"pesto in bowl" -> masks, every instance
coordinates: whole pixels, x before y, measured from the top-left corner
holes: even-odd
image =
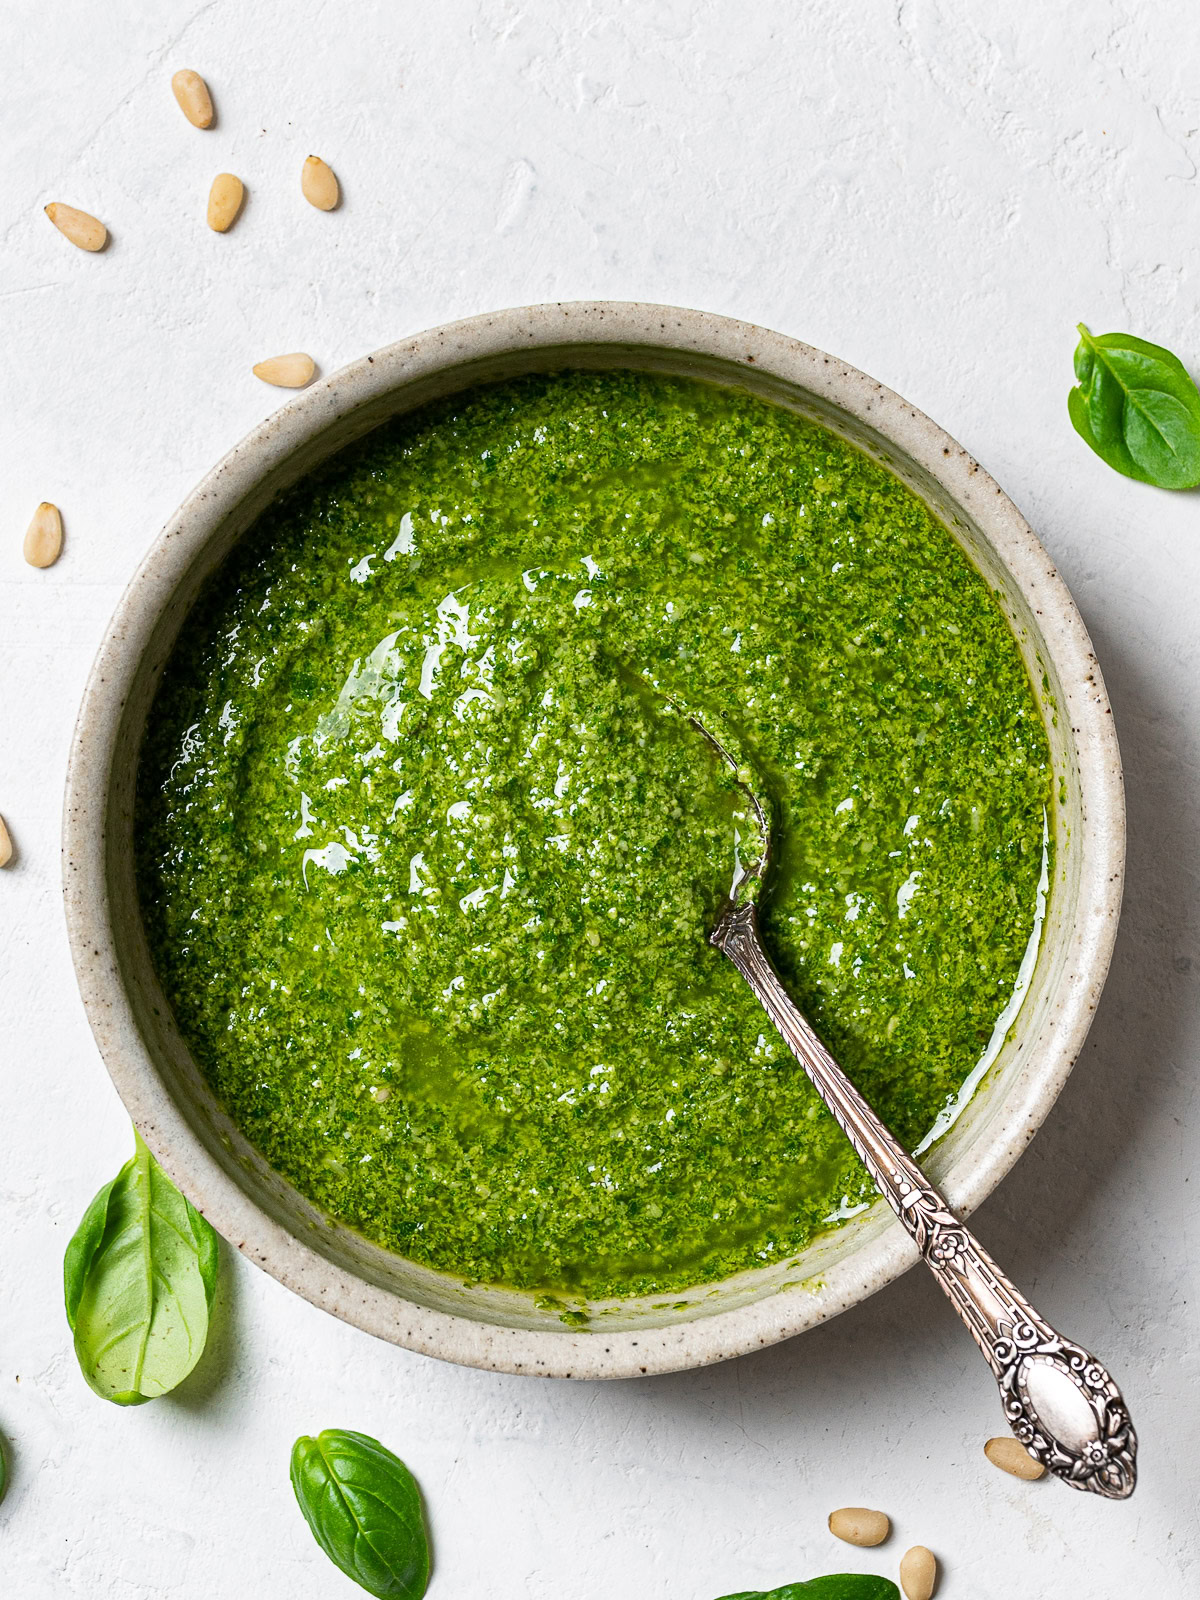
[[[995,598],[948,531],[900,480],[827,428],[734,388],[631,370],[529,376],[464,392],[387,423],[289,490],[259,518],[205,588],[168,662],[143,744],[135,826],[140,900],[156,968],[183,1035],[220,1101],[265,1159],[327,1213],[401,1255],[466,1279],[594,1299],[672,1292],[788,1257],[871,1196],[862,1167],[736,972],[706,941],[731,864],[729,783],[647,685],[729,726],[774,810],[774,867],[763,908],[763,935],[792,993],[862,1091],[910,1149],[949,1124],[962,1089],[1003,1036],[1028,976],[1046,877],[1051,768],[1046,736],[1018,648]]]

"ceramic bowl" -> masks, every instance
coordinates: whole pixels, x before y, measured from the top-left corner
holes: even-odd
[[[870,377],[803,343],[739,321],[676,308],[610,302],[543,305],[477,317],[426,332],[366,357],[289,399],[210,471],[159,535],[122,598],[91,674],[74,736],[65,803],[64,862],[67,921],[81,992],[101,1053],[129,1112],[163,1166],[224,1237],[283,1283],[349,1323],[414,1350],[485,1368],[555,1376],[622,1377],[702,1365],[790,1337],[864,1299],[914,1263],[916,1251],[881,1203],[815,1240],[799,1257],[672,1296],[670,1308],[646,1299],[597,1305],[587,1328],[568,1327],[524,1293],[465,1284],[379,1249],[319,1212],[263,1161],[218,1106],[178,1034],[152,968],[135,894],[132,841],[134,778],[144,723],[163,665],[200,586],[267,504],[300,476],[389,417],[475,383],[562,367],[630,367],[698,377],[739,388],[818,419],[884,462],[927,501],[999,597],[1038,692],[1061,795],[1054,877],[1038,960],[1015,1029],[953,1128],[924,1159],[960,1213],[970,1213],[1006,1174],[1048,1113],[1080,1050],[1108,967],[1120,905],[1124,842],[1123,788],[1111,712],[1085,627],[1053,564],[1011,501],[969,455],[929,419]]]

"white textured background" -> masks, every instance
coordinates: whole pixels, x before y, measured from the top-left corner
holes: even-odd
[[[1140,487],[1107,471],[1070,432],[1065,405],[1077,319],[1165,342],[1200,371],[1200,57],[1194,0],[657,0],[456,0],[342,5],[314,0],[211,0],[200,6],[117,0],[5,0],[0,18],[0,795],[19,855],[1,879],[0,1420],[13,1478],[0,1518],[2,1589],[12,1600],[313,1599],[357,1593],[324,1561],[291,1502],[286,1456],[296,1433],[341,1424],[377,1434],[406,1458],[424,1484],[436,1542],[436,1600],[696,1600],[848,1566],[890,1572],[907,1543],[925,1541],[943,1557],[943,1600],[1187,1599],[1199,1592],[1196,1128],[1200,499]],[[861,366],[929,411],[992,470],[1040,530],[1091,626],[1115,705],[1131,804],[1129,884],[1115,969],[1075,1078],[1031,1151],[978,1218],[982,1237],[1053,1319],[1102,1353],[1124,1384],[1143,1437],[1143,1485],[1122,1507],[1001,1477],[979,1455],[1001,1420],[992,1381],[933,1286],[915,1273],[851,1314],[784,1347],[700,1373],[609,1386],[498,1377],[444,1366],[373,1341],[308,1307],[238,1259],[226,1261],[223,1323],[202,1368],[176,1397],[123,1412],[90,1395],[77,1372],[60,1304],[60,1255],[85,1204],[129,1153],[129,1129],[88,1034],[70,969],[57,891],[59,808],[70,730],[86,671],[121,588],[167,515],[204,471],[279,399],[249,375],[253,360],[307,348],[325,371],[426,325],[514,303],[591,296],[656,299],[735,314],[804,338]],[[887,1508],[897,1532],[875,1553],[835,1545],[823,1526],[828,1509],[848,1501]],[[63,507],[67,550],[47,573],[22,564],[20,536],[41,498]],[[55,198],[95,211],[113,234],[102,256],[74,251],[40,213]],[[171,71],[186,64],[209,78],[220,121],[204,134],[185,124],[168,90]],[[209,180],[223,168],[247,181],[247,210],[225,238],[202,224]],[[312,150],[337,168],[345,205],[322,216],[299,198],[298,168]]]

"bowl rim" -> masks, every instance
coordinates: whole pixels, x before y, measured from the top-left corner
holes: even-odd
[[[185,499],[147,550],[117,605],[89,675],[72,740],[65,790],[62,845],[65,910],[70,946],[86,1014],[114,1086],[156,1158],[221,1234],[288,1288],[366,1331],[420,1352],[487,1369],[565,1377],[627,1377],[705,1365],[789,1338],[868,1297],[915,1263],[918,1254],[899,1224],[893,1222],[799,1293],[771,1295],[665,1327],[630,1330],[518,1329],[420,1306],[335,1264],[265,1213],[209,1153],[165,1090],[134,1017],[121,973],[111,912],[105,842],[110,778],[118,727],[153,628],[191,562],[256,484],[336,423],[422,378],[472,361],[524,351],[586,346],[614,348],[611,365],[619,367],[621,346],[716,358],[819,395],[897,445],[966,511],[1025,595],[1064,689],[1085,820],[1076,904],[1054,1019],[1031,1073],[1029,1061],[970,1156],[945,1173],[942,1186],[960,1215],[971,1212],[1009,1171],[1053,1105],[1081,1049],[1104,982],[1116,934],[1124,866],[1124,794],[1115,729],[1103,681],[1083,620],[1053,563],[1016,507],[966,450],[923,413],[865,373],[805,343],[745,322],[701,311],[638,302],[580,301],[517,307],[438,326],[368,354],[291,397],[236,444]]]

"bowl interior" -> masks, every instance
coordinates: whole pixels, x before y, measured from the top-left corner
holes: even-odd
[[[330,455],[394,415],[471,385],[535,371],[624,366],[726,383],[816,419],[880,460],[919,494],[948,528],[998,597],[1025,661],[1043,716],[1055,770],[1054,874],[1038,959],[1016,1024],[958,1120],[922,1159],[959,1209],[970,1210],[1002,1176],[1038,1125],[1070,1065],[1046,1053],[1081,960],[1079,918],[1104,914],[1084,876],[1088,829],[1074,716],[1064,713],[1082,686],[1060,673],[1056,617],[1042,608],[1028,562],[1046,558],[1011,506],[1000,497],[1028,551],[1012,569],[997,542],[992,482],[979,473],[983,497],[949,487],[929,455],[927,422],[866,379],[853,410],[835,400],[821,383],[796,381],[751,360],[634,340],[604,338],[521,345],[416,366],[352,405],[335,399],[322,414],[309,403],[303,428],[260,440],[256,460],[231,456],[192,497],[190,521],[178,518],[166,535],[180,539],[174,556],[153,553],[119,611],[115,633],[126,666],[121,706],[111,712],[111,747],[79,761],[108,759],[99,801],[86,801],[78,773],[68,797],[68,908],[71,913],[72,868],[87,877],[78,810],[93,811],[116,971],[87,969],[88,951],[81,951],[81,913],[73,914],[72,933],[89,1013],[122,1096],[165,1165],[231,1240],[306,1295],[387,1338],[494,1366],[567,1371],[553,1360],[497,1357],[492,1343],[475,1344],[469,1327],[455,1349],[437,1348],[440,1317],[486,1330],[526,1330],[572,1342],[609,1332],[624,1355],[592,1371],[638,1370],[637,1336],[671,1331],[795,1290],[777,1337],[831,1313],[877,1287],[916,1257],[881,1202],[817,1239],[793,1259],[671,1296],[588,1305],[589,1335],[564,1326],[557,1308],[537,1306],[531,1294],[463,1283],[383,1250],[321,1213],[266,1164],[219,1107],[181,1038],[154,973],[138,907],[133,870],[133,809],[137,760],[147,715],[167,657],[200,587],[267,503]],[[654,1365],[680,1365],[733,1352],[713,1346],[697,1357],[683,1336],[678,1360],[653,1357]],[[1090,962],[1102,980],[1112,930],[1097,929]],[[904,414],[914,419],[916,451],[904,440]],[[1073,640],[1087,639],[1067,596]]]

